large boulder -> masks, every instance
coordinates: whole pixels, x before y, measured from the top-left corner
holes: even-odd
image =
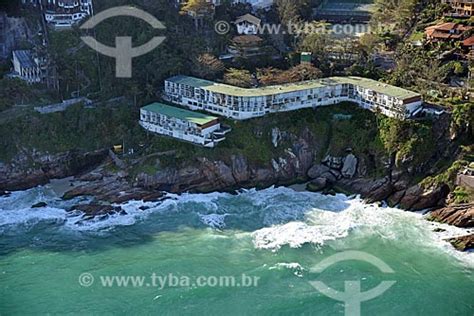
[[[314,179],[322,177],[322,175],[330,171],[330,168],[326,166],[321,164],[318,164],[313,166],[309,169],[307,174],[309,178]]]
[[[428,189],[426,189],[418,185],[413,186],[408,189],[403,197],[400,202],[400,206],[404,209],[415,211],[436,207],[442,206],[444,202],[450,191],[449,187],[444,184]]]
[[[327,186],[328,185],[328,181],[327,178],[317,178],[310,182],[307,186],[307,190],[312,192],[316,192],[324,190]]]
[[[349,154],[344,158],[343,165],[341,172],[344,177],[347,178],[353,178],[357,171],[358,161],[358,159],[353,154]]]
[[[85,205],[77,205],[72,208],[72,210],[82,211],[85,215],[90,216],[96,216],[108,214],[112,214],[117,213],[118,209],[117,211],[113,206],[109,205],[87,204]]]

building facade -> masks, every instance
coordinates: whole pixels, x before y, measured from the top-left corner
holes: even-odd
[[[13,52],[13,56],[12,61],[14,70],[13,77],[15,77],[25,81],[30,84],[42,82],[42,71],[38,59],[34,57],[32,51],[28,50],[17,50]]]
[[[451,16],[460,17],[470,17],[474,16],[474,0],[442,0],[442,3],[450,5],[452,9]]]
[[[422,98],[420,94],[373,80],[359,77],[333,77],[290,84],[248,89],[241,88],[186,76],[177,76],[165,80],[165,99],[169,101],[189,108],[193,110],[201,110],[237,120],[244,120],[263,116],[270,113],[289,111],[305,108],[314,108],[320,106],[325,106],[347,101],[356,103],[363,108],[379,112],[387,116],[402,119],[409,118],[422,108]]]
[[[258,18],[250,14],[245,14],[245,15],[238,17],[234,22],[235,26],[236,24],[238,34],[245,35],[256,35],[258,34],[261,23],[261,19]]]
[[[40,7],[44,15],[46,22],[55,27],[62,28],[69,28],[78,23],[89,16],[93,15],[93,7],[92,0],[22,0],[24,4],[31,4]]]
[[[219,143],[225,140],[225,135],[231,130],[222,127],[217,117],[206,115],[159,103],[154,103],[141,108],[140,119],[140,125],[147,130],[151,132],[175,138],[181,140],[204,146],[210,148],[214,147]]]
[[[435,42],[436,41],[455,41],[462,40],[468,32],[470,32],[473,28],[473,27],[451,22],[443,23],[428,27],[425,30],[425,34],[428,40]]]
[[[249,4],[255,9],[265,9],[265,10],[269,9],[273,6],[274,2],[273,0],[232,0],[232,3],[235,4],[243,3],[244,4]]]

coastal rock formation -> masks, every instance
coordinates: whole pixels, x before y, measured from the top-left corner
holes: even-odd
[[[459,205],[453,205],[431,212],[428,218],[430,220],[448,224],[464,228],[469,228],[474,227],[474,204],[463,204]]]
[[[108,176],[100,180],[86,182],[65,193],[62,199],[70,199],[81,196],[90,196],[94,197],[96,201],[100,201],[114,204],[118,204],[133,200],[155,201],[160,199],[163,197],[163,193],[130,186],[130,185],[126,180],[113,176]]]
[[[352,178],[356,174],[357,170],[358,159],[351,153],[344,158],[343,162],[343,166],[341,171],[343,176],[346,178]]]
[[[461,251],[466,251],[474,249],[474,234],[470,234],[470,235],[463,236],[447,239],[447,241],[451,243],[455,248]]]
[[[21,154],[8,164],[0,164],[0,190],[6,190],[11,191],[28,189],[32,187],[48,183],[50,179],[61,178],[65,178],[69,176],[76,175],[101,163],[106,159],[109,150],[100,150],[92,152],[70,151],[62,154],[54,155],[35,153],[28,155]]]
[[[269,165],[259,165],[250,163],[247,158],[242,155],[234,155],[230,157],[230,163],[218,160],[212,161],[206,158],[196,158],[193,163],[180,168],[167,168],[160,170],[153,174],[139,173],[134,180],[134,186],[148,189],[178,193],[186,191],[197,192],[227,191],[244,187],[261,187],[276,184],[285,184],[293,182],[299,179],[307,179],[307,174],[314,161],[314,151],[310,146],[312,134],[305,129],[299,138],[295,140],[290,148],[286,149],[280,157],[272,159]]]
[[[420,210],[428,208],[443,206],[444,202],[450,191],[449,186],[442,184],[433,188],[425,189],[419,185],[416,185],[409,188],[401,199],[399,204],[403,208],[409,210]]]

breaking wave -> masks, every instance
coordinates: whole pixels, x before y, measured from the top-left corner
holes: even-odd
[[[121,214],[108,215],[86,221],[82,213],[66,211],[74,205],[88,202],[83,198],[64,202],[46,187],[38,187],[30,190],[12,193],[9,197],[0,198],[0,233],[19,234],[36,228],[44,229],[42,225],[54,226],[60,230],[98,232],[104,232],[136,225],[152,225],[152,223],[173,223],[174,227],[185,226],[198,229],[207,227],[211,229],[210,234],[216,234],[212,230],[226,230],[239,238],[244,234],[256,249],[277,251],[283,247],[297,248],[307,244],[319,247],[328,245],[334,248],[346,249],[357,245],[370,237],[410,244],[422,247],[430,247],[436,251],[442,250],[474,266],[474,253],[460,253],[444,240],[450,237],[468,234],[469,230],[425,221],[421,214],[405,212],[397,209],[365,204],[360,198],[350,198],[343,195],[325,196],[317,193],[299,192],[283,187],[260,190],[241,190],[235,195],[225,193],[168,195],[163,202],[130,201],[119,206],[124,210]],[[44,201],[48,206],[40,208],[31,208],[32,204]],[[151,233],[160,233],[161,227]],[[435,228],[441,228],[438,232],[434,232]]]

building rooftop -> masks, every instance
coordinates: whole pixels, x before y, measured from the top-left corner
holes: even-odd
[[[166,80],[172,82],[186,85],[198,88],[204,88],[212,92],[225,94],[233,96],[244,97],[251,97],[266,96],[310,89],[320,88],[340,84],[350,84],[357,85],[364,88],[373,90],[378,93],[385,94],[403,100],[409,99],[417,97],[421,97],[421,95],[412,91],[379,82],[371,79],[359,77],[332,77],[295,83],[247,89],[214,82],[202,79],[186,76],[175,76]]]
[[[15,50],[17,51],[13,51],[13,55],[19,62],[22,68],[32,68],[37,67],[37,65],[32,56],[32,55],[31,51],[27,50]]]
[[[451,22],[443,23],[432,26],[425,28],[425,33],[428,37],[444,39],[459,39],[464,32],[470,31],[473,27]]]
[[[192,111],[185,110],[180,108],[167,105],[160,103],[153,103],[141,108],[148,111],[158,113],[170,117],[192,122],[196,124],[201,126],[209,123],[219,119],[216,117]]]
[[[250,14],[245,14],[245,15],[238,17],[234,23],[237,24],[245,22],[249,22],[250,24],[257,25],[257,26],[261,24],[261,19],[258,18]]]
[[[462,42],[463,46],[474,46],[474,35],[466,39]]]
[[[262,43],[263,41],[264,40],[260,37],[255,35],[241,35],[239,36],[235,36],[232,40],[235,44],[240,45],[258,45]]]

